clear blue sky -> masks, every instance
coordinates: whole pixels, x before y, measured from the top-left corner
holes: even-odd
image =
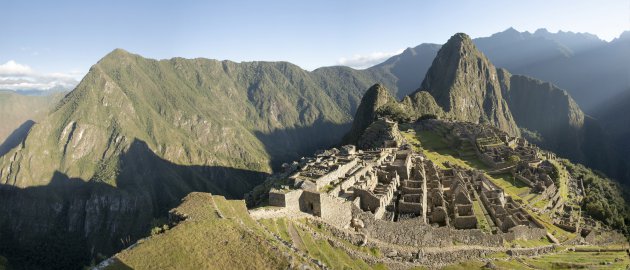
[[[630,29],[630,0],[606,1],[431,1],[371,1],[367,0],[293,1],[144,1],[56,1],[0,0],[0,65],[12,60],[15,64],[25,66],[39,73],[84,74],[96,61],[115,48],[121,48],[147,57],[160,59],[180,56],[189,58],[202,57],[223,60],[245,61],[258,60],[280,60],[289,61],[308,69],[344,63],[357,57],[384,57],[405,48],[427,42],[443,43],[455,32],[464,32],[474,37],[486,36],[513,27],[520,31],[533,31],[539,28],[546,28],[553,33],[559,30],[592,33],[606,40],[614,39],[624,30]]]

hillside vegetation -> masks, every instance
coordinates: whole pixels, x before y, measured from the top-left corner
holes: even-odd
[[[19,144],[26,135],[34,123],[43,119],[48,113],[51,108],[63,97],[64,93],[52,93],[48,95],[30,96],[11,91],[0,90],[0,114],[2,117],[2,123],[0,126],[0,156],[7,152]]]
[[[286,62],[255,62],[239,63],[201,59],[152,60],[117,49],[95,64],[77,87],[60,101],[46,118],[32,127],[24,143],[0,157],[0,192],[6,192],[0,199],[0,235],[16,235],[15,239],[0,247],[0,251],[20,248],[26,250],[36,249],[35,240],[66,232],[83,240],[92,258],[110,254],[145,235],[153,218],[162,217],[188,193],[194,191],[207,191],[233,198],[240,198],[284,162],[337,143],[347,130],[360,93],[370,84],[362,82],[362,77],[350,78],[357,85],[339,89],[334,85],[342,85],[344,78],[328,77],[317,72],[308,72]],[[346,95],[348,104],[337,103],[336,95]],[[342,93],[352,87],[356,96]],[[42,265],[55,262],[43,260]]]

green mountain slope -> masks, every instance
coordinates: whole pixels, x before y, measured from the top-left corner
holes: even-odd
[[[0,90],[0,114],[2,117],[2,123],[0,126],[0,156],[19,144],[27,134],[33,124],[43,118],[56,103],[63,97],[64,93],[53,93],[45,95],[33,96],[27,95],[23,95],[13,91],[8,91]]]
[[[78,239],[76,246],[91,251],[90,257],[114,252],[125,246],[121,239],[134,239],[145,236],[152,218],[162,216],[190,191],[207,191],[235,198],[241,197],[281,163],[338,142],[350,126],[352,106],[337,105],[338,96],[354,86],[336,87],[345,83],[338,78],[305,71],[289,63],[248,62],[239,64],[227,61],[176,58],[158,61],[144,58],[118,49],[109,54],[92,67],[81,83],[58,104],[52,113],[33,127],[24,143],[0,158],[0,197],[0,237],[9,235],[15,237],[0,247],[0,255],[13,249],[34,250],[43,237],[53,244],[56,239],[48,239],[51,234],[69,234]],[[348,102],[353,102],[368,85],[350,75],[360,88],[349,90]],[[55,261],[50,257],[32,263],[42,265]],[[8,256],[10,261],[25,259]]]
[[[630,142],[628,139],[630,136],[630,112],[630,88],[628,90],[616,96],[603,104],[594,110],[594,117],[597,118],[608,135],[613,145],[615,146],[613,150],[615,157],[619,162],[616,168],[616,174],[628,184],[630,181]]]
[[[499,73],[505,98],[519,127],[536,134],[532,136],[526,136],[541,147],[553,151],[561,156],[570,158],[575,162],[583,163],[602,171],[612,171],[616,166],[611,162],[614,158],[611,153],[608,136],[597,120],[583,113],[581,109],[567,92],[552,84],[535,79],[520,75],[512,75],[505,70],[500,70]]]
[[[422,84],[420,90],[406,97],[400,102],[396,102],[383,87],[374,87],[367,91],[357,111],[351,132],[346,136],[347,142],[356,142],[367,126],[380,116],[387,116],[395,120],[412,121],[426,115],[476,123],[489,123],[513,135],[519,135],[522,128],[523,134],[543,148],[556,152],[560,155],[604,171],[614,170],[616,164],[609,163],[613,159],[605,132],[596,120],[584,114],[577,104],[566,91],[551,84],[521,75],[512,75],[504,69],[497,69],[476,47],[466,34],[456,34],[440,49]],[[379,96],[372,89],[381,89]]]

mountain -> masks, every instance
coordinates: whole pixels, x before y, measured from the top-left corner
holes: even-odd
[[[615,175],[619,175],[620,179],[630,179],[630,151],[630,142],[628,139],[630,136],[630,112],[630,89],[621,93],[599,106],[594,111],[594,117],[598,119],[601,123],[602,127],[606,130],[610,137],[611,142],[615,146],[614,151],[615,157],[619,162]]]
[[[468,36],[460,33],[451,37],[447,43],[440,48],[419,89],[399,102],[394,99],[382,85],[375,85],[367,91],[357,111],[352,129],[345,138],[347,142],[356,143],[368,126],[379,117],[384,116],[400,121],[414,121],[422,117],[438,117],[461,121],[491,124],[514,136],[522,134],[541,147],[578,162],[584,163],[603,171],[613,171],[616,166],[610,162],[613,158],[605,132],[596,120],[585,114],[567,92],[552,84],[521,75],[513,75],[504,69],[497,69],[476,47]]]
[[[603,171],[611,171],[615,168],[609,163],[614,159],[611,154],[610,146],[606,133],[597,120],[584,113],[570,95],[564,90],[550,83],[520,75],[512,75],[507,71],[503,69],[498,71],[502,82],[502,90],[514,118],[519,127],[525,130],[524,135],[531,141],[543,148],[548,149],[564,157],[568,157],[577,162],[583,163]],[[534,136],[531,136],[530,132],[534,132]]]
[[[85,262],[102,254],[109,255],[148,233],[152,220],[161,218],[190,191],[204,191],[239,199],[282,163],[337,143],[349,128],[351,115],[363,91],[371,84],[365,76],[350,69],[348,77],[337,77],[343,68],[309,72],[287,62],[248,62],[239,64],[228,61],[177,58],[157,61],[116,49],[95,64],[77,87],[60,101],[51,113],[32,127],[25,141],[0,158],[0,240],[0,252],[11,261],[24,262],[36,269],[53,262],[64,263],[54,258],[61,253],[78,254],[75,263]],[[13,251],[20,250],[19,254],[32,254],[46,248],[53,251],[37,260],[19,257]]]
[[[490,62],[475,46],[467,35],[459,33],[451,37],[446,44],[442,46],[426,75],[420,87],[421,90],[427,90],[450,117],[454,119],[473,122],[487,122],[513,135],[518,135],[519,131],[507,105],[502,96],[501,88],[498,78],[496,69]]]
[[[378,109],[389,103],[395,103],[397,102],[388,89],[379,84],[375,84],[366,91],[356,112],[350,132],[343,140],[349,143],[356,142],[362,134],[365,129],[376,119]]]
[[[615,40],[607,42],[587,33],[559,32],[551,33],[545,29],[539,29],[533,33],[516,31],[513,27],[504,31],[485,37],[473,39],[474,44],[496,67],[505,68],[514,74],[524,75],[550,82],[569,92],[578,104],[588,112],[630,86],[630,31],[624,32]],[[365,70],[367,72],[377,71],[381,74],[386,74],[387,81],[381,82],[400,98],[413,92],[422,81],[441,45],[425,43],[409,49],[398,55],[392,57],[380,64]]]
[[[36,96],[31,96],[25,95],[20,92],[16,92],[8,90],[0,90],[0,115],[2,115],[2,125],[0,125],[0,157],[11,149],[21,143],[24,138],[34,123],[44,117],[54,105],[57,102],[62,98],[65,93],[48,93]]]
[[[503,32],[495,34],[489,37],[476,39],[475,42],[495,65],[508,69],[512,73],[525,75],[551,82],[560,87],[567,90],[580,106],[587,111],[591,111],[600,103],[614,96],[630,86],[630,39],[624,38],[623,33],[619,38],[609,42],[604,41],[591,34],[566,32],[550,33],[544,29],[540,29],[534,33],[524,32],[519,32],[513,29],[509,29]]]
[[[33,125],[26,138],[0,157],[0,254],[11,262],[30,268],[79,268],[92,260],[109,256],[148,234],[152,223],[160,223],[187,193],[198,191],[210,192],[230,198],[239,198],[284,163],[338,143],[347,131],[352,130],[351,141],[380,114],[406,121],[426,117],[450,118],[455,120],[491,123],[512,134],[519,134],[522,126],[549,144],[548,149],[563,147],[576,159],[586,157],[586,138],[597,138],[600,128],[589,129],[591,121],[564,91],[529,78],[513,75],[496,68],[474,45],[468,36],[459,33],[436,52],[437,45],[419,46],[372,68],[360,71],[345,67],[326,67],[309,72],[287,62],[242,62],[176,58],[157,61],[116,49],[95,64],[77,87],[60,101],[48,115]],[[559,124],[563,132],[550,131],[545,127]],[[563,145],[556,136],[571,136]],[[547,119],[549,113],[558,113],[557,118]],[[527,111],[531,106],[541,112]],[[437,57],[426,60],[434,52]]]
[[[381,74],[380,77],[384,77],[389,79],[380,79],[379,82],[387,86],[398,99],[400,99],[416,91],[420,83],[429,69],[441,46],[437,44],[430,44],[424,43],[412,48],[408,48],[399,55],[393,56],[382,63],[369,68],[364,71],[373,74]]]

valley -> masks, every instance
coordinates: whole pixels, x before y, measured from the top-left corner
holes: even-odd
[[[178,269],[188,264],[201,265],[205,262],[204,250],[219,248],[225,252],[238,247],[237,253],[248,252],[242,248],[265,247],[282,254],[280,263],[290,268],[307,267],[329,269],[480,269],[484,267],[499,269],[580,268],[598,269],[623,268],[630,263],[627,251],[628,245],[625,237],[601,222],[578,216],[571,225],[562,221],[566,214],[572,215],[571,209],[581,207],[582,191],[575,187],[576,177],[562,168],[556,183],[570,186],[565,197],[556,189],[557,204],[535,204],[549,191],[535,191],[520,181],[526,181],[513,164],[508,168],[517,178],[497,173],[493,166],[481,161],[476,154],[467,154],[452,146],[449,138],[461,131],[471,132],[486,129],[476,125],[426,120],[413,124],[383,126],[387,134],[400,133],[402,137],[390,136],[381,150],[357,150],[350,146],[325,151],[312,158],[301,161],[266,181],[273,188],[261,197],[262,207],[246,210],[243,201],[226,201],[223,197],[200,193],[188,195],[183,204],[170,212],[169,222],[174,228],[167,228],[129,248],[100,264],[96,269],[154,269]],[[255,237],[257,244],[239,247],[243,242],[231,240],[231,234],[194,236],[203,231],[194,227],[211,222],[232,222],[236,228],[243,227],[241,239]],[[527,222],[516,225],[513,217],[499,215],[497,206],[491,206],[486,189],[493,186],[502,192],[513,209],[511,213],[522,213]],[[379,183],[373,191],[379,200],[386,200],[373,208],[367,205],[370,197],[362,189],[370,180],[369,176]],[[276,261],[250,256],[231,265],[257,264],[256,268]],[[551,161],[552,166],[561,166],[552,154],[537,152],[537,167]],[[437,195],[448,201],[452,196],[456,214],[434,204]],[[397,181],[393,197],[379,191],[382,181]],[[481,185],[468,191],[459,184],[481,176]],[[465,201],[475,206],[471,217],[461,216]],[[331,157],[344,164],[354,156],[360,161],[352,166],[330,164]],[[429,196],[428,204],[406,202],[414,196]],[[191,242],[195,250],[184,256],[177,254]],[[319,167],[332,170],[314,177],[312,168]],[[388,179],[387,171],[397,172],[394,179]],[[416,185],[425,188],[418,193],[413,189]],[[483,140],[492,139],[485,130]],[[474,219],[473,223],[467,223],[461,218]],[[400,157],[412,163],[399,163]],[[349,172],[343,174],[335,173],[335,169]],[[302,181],[313,181],[311,188]],[[446,136],[436,134],[448,130]],[[377,166],[371,160],[384,163]],[[207,230],[215,225],[205,225]],[[178,258],[188,259],[178,263]]]
[[[0,110],[11,118],[4,118],[0,159],[0,269],[83,269],[160,269],[225,268],[255,269],[302,268],[329,269],[492,268],[507,269],[624,267],[630,263],[627,253],[630,215],[624,187],[627,163],[623,157],[623,123],[611,121],[609,115],[623,114],[623,104],[596,112],[597,119],[584,112],[569,90],[495,65],[511,53],[488,49],[486,41],[457,32],[443,46],[426,44],[407,50],[363,71],[343,66],[325,67],[309,71],[287,62],[240,62],[179,58],[154,60],[117,48],[95,63],[73,91],[40,98],[0,92]]]

